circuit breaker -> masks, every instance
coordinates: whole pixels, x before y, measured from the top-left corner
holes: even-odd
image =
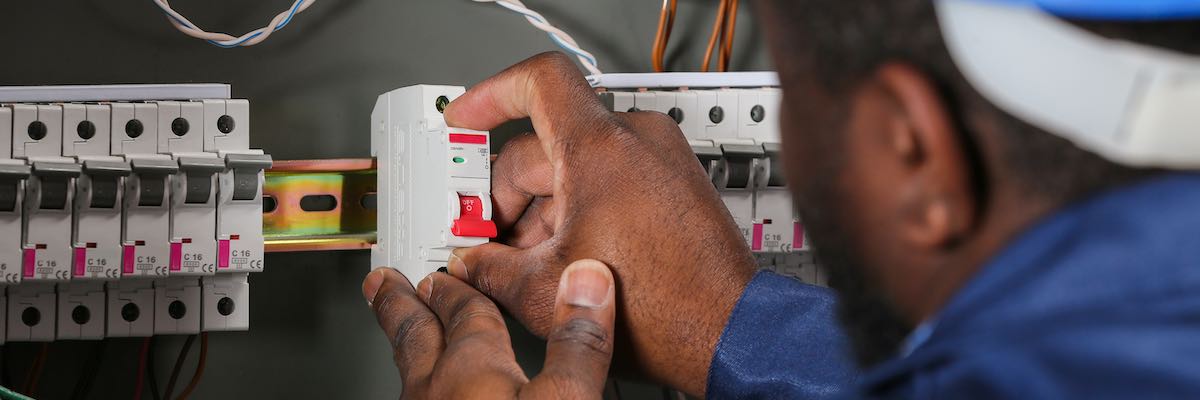
[[[441,112],[444,106],[465,91],[462,87],[420,85],[398,89],[380,96],[372,113],[372,153],[377,158],[378,172],[377,244],[372,247],[372,266],[391,266],[415,281],[445,265],[452,248],[481,245],[497,235],[497,228],[492,220],[489,133],[446,126]]]
[[[57,339],[102,339],[105,332],[106,291],[104,283],[120,278],[121,252],[120,236],[113,233],[121,231],[121,206],[124,190],[124,180],[131,172],[130,166],[124,159],[110,155],[111,127],[111,107],[106,104],[63,104],[63,157],[73,157],[82,167],[82,173],[75,181],[74,214],[71,242],[73,257],[71,264],[71,282],[59,283],[57,306]]]
[[[124,179],[123,216],[121,231],[121,278],[107,285],[106,329],[109,336],[119,337],[138,336],[151,336],[154,332],[155,298],[154,282],[149,278],[167,277],[169,250],[169,186],[171,176],[178,172],[178,164],[168,155],[158,154],[159,129],[157,105],[152,103],[113,103],[112,107],[110,155],[122,157],[130,165],[131,173]]]
[[[823,276],[807,244],[803,226],[795,213],[790,191],[786,188],[782,173],[779,124],[781,94],[773,74],[749,73],[667,73],[663,74],[623,74],[593,77],[601,99],[610,110],[618,112],[649,111],[666,114],[678,124],[699,162],[709,176],[738,227],[748,247],[753,251],[760,266],[812,283],[821,283]]]
[[[249,273],[262,271],[264,266],[264,241],[262,226],[264,171],[272,165],[272,158],[259,150],[249,148],[249,103],[245,100],[205,100],[204,105],[204,151],[218,154],[225,166],[218,175],[216,235],[217,245],[217,270],[215,275],[202,278],[202,306],[201,329],[207,331],[235,331],[249,329]]]
[[[74,184],[83,169],[72,158],[62,157],[63,108],[58,104],[19,104],[12,106],[12,154],[14,158],[24,159],[30,167],[30,175],[26,182],[23,206],[21,284],[9,289],[8,339],[16,341],[51,341],[55,339],[55,317],[57,313],[56,284],[69,281],[72,256],[71,243]]]
[[[0,87],[0,152],[0,282],[5,292],[0,298],[0,340],[37,341],[198,333],[202,330],[248,330],[249,273],[263,270],[262,193],[264,170],[272,165],[270,156],[249,146],[249,102],[230,98],[229,85],[187,84],[183,85],[133,85]]]

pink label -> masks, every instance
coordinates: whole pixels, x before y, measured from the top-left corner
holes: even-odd
[[[795,220],[793,230],[793,250],[801,250],[804,246],[804,231],[802,223]]]
[[[123,256],[122,265],[124,274],[129,275],[133,274],[135,271],[135,246],[131,245],[123,245]]]
[[[218,269],[225,269],[229,268],[230,260],[230,245],[229,240],[218,240]]]
[[[181,271],[182,251],[182,243],[170,243],[170,261],[169,265],[170,271]]]
[[[74,276],[82,276],[85,274],[86,266],[86,247],[75,247],[74,250]]]
[[[759,223],[756,223],[753,225],[751,247],[753,251],[759,251],[762,249],[763,233],[763,224]]]
[[[23,277],[30,278],[34,276],[37,256],[36,249],[24,249],[23,272]]]

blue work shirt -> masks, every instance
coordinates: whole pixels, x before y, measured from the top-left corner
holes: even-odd
[[[745,290],[720,339],[710,367],[707,394],[711,398],[797,398],[842,397],[895,398],[1200,398],[1200,175],[1178,174],[1154,179],[1105,193],[1052,214],[1012,241],[959,290],[929,323],[912,336],[911,351],[865,372],[854,370],[846,339],[835,322],[833,293],[764,271],[758,274]]]

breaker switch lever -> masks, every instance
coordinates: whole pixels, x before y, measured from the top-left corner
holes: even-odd
[[[497,235],[497,228],[493,221],[484,219],[484,206],[482,198],[478,196],[467,196],[459,195],[458,199],[460,214],[460,218],[453,221],[451,228],[451,233],[460,237],[478,237],[495,238]]]

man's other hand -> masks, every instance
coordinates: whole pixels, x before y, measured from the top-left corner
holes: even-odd
[[[474,399],[478,398],[565,399],[600,399],[606,380],[613,347],[613,334],[615,315],[615,292],[613,276],[604,264],[594,260],[579,260],[567,267],[558,281],[553,301],[545,364],[540,374],[531,380],[526,377],[516,362],[504,321],[498,309],[488,298],[462,281],[443,273],[433,273],[415,287],[401,274],[389,268],[381,268],[369,274],[363,284],[363,292],[394,348],[394,359],[401,375],[404,399]]]
[[[553,333],[555,296],[559,276],[571,260],[596,259],[610,266],[618,284],[617,298],[619,309],[617,362],[629,362],[648,377],[697,396],[703,393],[713,349],[739,296],[755,271],[754,260],[735,224],[674,120],[658,112],[612,113],[605,108],[573,63],[560,53],[548,53],[531,58],[475,86],[449,105],[444,114],[449,126],[488,131],[509,120],[529,117],[536,132],[508,141],[495,162],[493,172],[494,219],[502,233],[499,242],[455,251],[448,265],[449,272],[488,295],[540,337]]]

